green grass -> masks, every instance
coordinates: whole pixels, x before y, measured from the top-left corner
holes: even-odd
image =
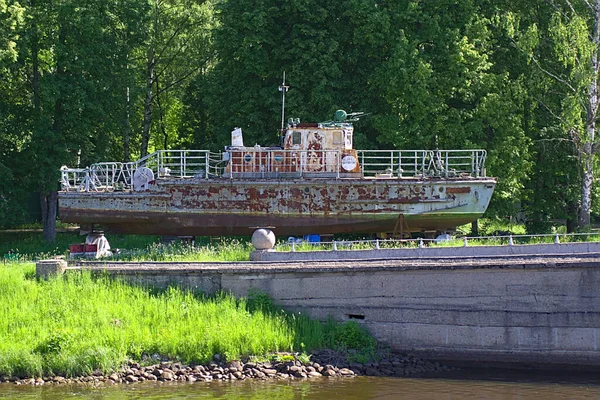
[[[238,239],[224,238],[214,242],[210,242],[203,240],[196,245],[176,243],[170,244],[152,243],[141,249],[136,249],[124,250],[110,257],[106,258],[107,260],[128,261],[245,261],[249,260],[249,256],[253,249],[252,245],[247,241]]]
[[[31,261],[39,259],[51,257],[57,255],[66,254],[71,243],[76,243],[81,242],[85,239],[74,233],[61,233],[56,236],[56,242],[52,243],[48,243],[44,242],[42,233],[32,232],[0,232],[0,257],[5,256],[11,249],[19,254],[19,260],[24,261]]]
[[[75,233],[57,233],[55,243],[48,243],[44,241],[42,233],[36,232],[0,232],[0,261],[11,250],[15,251],[18,255],[18,261],[34,261],[55,256],[64,255],[68,255],[69,251],[69,245],[75,243],[83,243],[86,237]],[[160,239],[156,236],[128,235],[111,235],[109,238],[112,247],[131,249],[149,246]]]
[[[212,240],[208,238],[199,238],[194,245],[177,243],[169,244],[161,244],[159,236],[129,235],[106,235],[112,249],[120,249],[119,253],[107,259],[122,261],[245,261],[249,259],[249,254],[253,249],[247,240],[232,238],[221,238],[217,240]],[[43,239],[43,234],[38,232],[0,232],[0,263],[12,249],[18,254],[11,257],[13,261],[33,261],[62,255],[66,257],[69,253],[69,245],[75,243],[81,243],[85,241],[85,237],[75,233],[57,233],[55,243],[47,244]]]
[[[226,294],[208,297],[175,288],[159,291],[131,285],[103,276],[94,278],[89,272],[73,272],[47,281],[35,279],[33,264],[13,263],[0,267],[0,371],[0,375],[25,377],[58,375],[73,376],[87,375],[98,369],[107,372],[117,369],[128,360],[140,361],[156,354],[168,359],[191,363],[207,362],[217,353],[231,359],[252,355],[265,357],[274,352],[305,352],[323,347],[343,350],[360,347],[358,354],[369,354],[375,342],[362,328],[352,324],[322,323],[308,319],[305,315],[286,313],[277,308],[265,294],[253,293],[249,299],[238,299]]]
[[[468,237],[467,246],[504,246],[509,245],[511,234],[513,245],[540,244],[546,244],[555,243],[557,235],[559,243],[582,242],[600,242],[600,234],[596,233],[583,233],[568,235],[564,233],[557,233],[544,235],[520,237],[521,234],[512,233],[504,230],[501,234],[496,231],[494,236],[483,235],[476,237]],[[323,251],[332,251],[334,248],[332,243],[310,243],[304,242],[295,244],[293,248],[291,244],[286,242],[279,242],[275,248],[281,252],[289,252],[293,251],[298,252]],[[405,249],[416,248],[420,246],[420,239],[411,239],[406,241],[390,240],[379,240],[378,244],[380,249]],[[373,250],[377,247],[375,240],[370,240],[363,242],[337,241],[337,250]],[[456,237],[450,240],[436,242],[431,239],[422,239],[423,246],[428,248],[439,247],[464,247],[464,237]]]
[[[481,236],[487,236],[502,233],[511,233],[515,235],[522,235],[527,234],[527,230],[525,224],[512,223],[508,220],[495,218],[483,218],[478,220],[479,234]],[[468,224],[457,227],[457,232],[466,236],[470,236],[472,227],[470,223]]]

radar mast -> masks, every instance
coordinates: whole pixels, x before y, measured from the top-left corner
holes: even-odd
[[[282,83],[279,87],[279,91],[282,92],[282,105],[281,126],[281,130],[283,133],[284,128],[285,116],[285,94],[288,90],[290,86],[286,86],[285,81],[285,70],[283,73],[283,79]]]

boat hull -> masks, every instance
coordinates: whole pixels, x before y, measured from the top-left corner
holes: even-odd
[[[140,192],[59,192],[60,217],[62,221],[87,225],[99,225],[107,231],[118,233],[199,236],[228,235],[249,235],[258,227],[270,227],[280,236],[311,234],[405,232],[432,231],[444,231],[472,221],[482,216],[488,205],[496,183],[495,179],[485,178],[467,179],[453,178],[447,179],[305,179],[268,181],[264,180],[198,179],[183,180],[173,179],[158,180],[149,190]]]

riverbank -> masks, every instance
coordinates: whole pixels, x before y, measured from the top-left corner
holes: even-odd
[[[313,361],[301,361],[292,355],[286,354],[275,355],[272,361],[245,361],[236,360],[228,362],[213,361],[209,363],[188,365],[177,362],[162,362],[144,366],[136,362],[131,362],[121,369],[105,374],[98,370],[88,376],[72,377],[57,376],[24,378],[0,376],[0,383],[7,382],[18,385],[35,385],[90,384],[94,385],[113,384],[129,384],[145,382],[190,382],[235,381],[248,379],[271,380],[286,380],[324,378],[349,378],[357,376],[398,377],[421,376],[438,372],[446,372],[452,368],[410,356],[394,355],[375,361],[363,363],[351,362],[340,352],[329,350],[321,350],[312,355]]]
[[[574,374],[542,374],[535,372],[488,371],[479,369],[475,371],[463,370],[437,374],[433,378],[421,377],[417,378],[373,377],[297,379],[248,379],[232,381],[190,382],[176,381],[172,382],[150,381],[133,384],[106,384],[102,383],[25,385],[0,384],[0,398],[24,400],[60,400],[71,398],[96,400],[101,399],[144,400],[187,399],[221,400],[226,399],[246,400],[267,399],[290,400],[304,399],[319,400],[341,399],[348,400],[397,400],[400,393],[403,400],[441,399],[512,399],[544,400],[587,399],[600,397],[600,383],[597,376]]]
[[[215,362],[222,369],[226,360],[248,360],[251,355],[260,360],[272,360],[270,355],[285,352],[293,355],[293,361],[304,360],[305,373],[312,372],[308,355],[319,349],[330,348],[349,355],[348,362],[368,362],[379,357],[376,341],[356,322],[341,323],[315,321],[300,313],[288,313],[276,307],[268,296],[256,291],[245,298],[236,298],[224,292],[209,296],[191,288],[187,290],[174,286],[163,289],[139,285],[131,285],[106,275],[94,276],[88,271],[75,271],[46,280],[35,278],[34,264],[16,264],[0,267],[0,338],[0,376],[4,380],[22,381],[27,378],[41,379],[45,382],[61,377],[66,380],[123,373],[122,365],[153,364],[158,360],[169,360],[191,368],[202,365],[208,368]]]
[[[113,263],[104,261],[68,263],[67,275],[80,269],[111,275],[127,281],[164,288],[171,282],[177,282],[180,287],[200,287],[207,293],[230,292],[243,298],[258,288],[287,310],[299,312],[318,320],[353,321],[368,329],[375,338],[395,352],[413,354],[426,359],[445,360],[449,362],[472,362],[560,368],[597,369],[600,364],[600,357],[597,351],[600,321],[598,285],[600,281],[600,249],[589,249],[592,253],[542,254],[472,257],[442,257],[324,261],[205,263]]]

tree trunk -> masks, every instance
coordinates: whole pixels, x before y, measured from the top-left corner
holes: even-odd
[[[126,89],[126,105],[125,103],[126,113],[125,118],[123,123],[124,127],[123,153],[123,162],[127,163],[131,160],[130,149],[131,130],[130,109],[130,89],[128,86]]]
[[[593,169],[593,155],[588,155],[583,161],[582,170],[583,168],[582,175],[583,175],[581,191],[581,204],[578,225],[579,228],[584,228],[590,226],[590,218],[592,199],[592,189],[594,172]]]
[[[471,227],[471,236],[479,236],[478,222],[477,218],[476,220],[472,222]]]
[[[155,96],[159,114],[159,118],[160,130],[163,136],[163,149],[166,150],[168,149],[168,135],[166,129],[166,125],[164,119],[164,111],[162,107],[161,99],[160,92],[161,94],[158,76],[155,81],[156,81],[156,96]]]
[[[566,221],[566,225],[567,233],[572,233],[576,232],[578,224],[578,217],[579,203],[574,201],[568,201],[566,204],[566,212],[567,216]]]
[[[57,203],[57,191],[40,191],[40,202],[42,214],[42,220],[44,240],[47,242],[54,242],[56,237],[56,229]]]
[[[44,235],[44,239],[48,242],[55,242],[56,232],[57,203],[58,193],[56,189],[56,180],[52,179],[55,174],[50,173],[47,181],[42,184],[42,188],[40,192],[40,200],[42,212],[42,222]],[[59,88],[59,94],[54,104],[54,118],[52,126],[52,133],[48,139],[54,146],[59,142],[63,131],[64,112],[62,94],[62,88]],[[57,57],[56,70],[57,77],[61,77],[66,74],[66,70],[61,59]],[[65,44],[65,35],[63,30],[60,30],[58,37],[59,43]]]
[[[155,50],[153,47],[148,53],[146,84],[146,94],[144,104],[143,130],[142,134],[141,149],[141,158],[145,157],[148,153],[148,147],[150,136],[150,131],[152,119],[153,88],[154,81],[155,59]]]
[[[40,93],[39,87],[40,89],[39,54],[39,48],[37,30],[37,25],[33,21],[33,30],[34,32],[32,42],[32,73],[33,99],[35,114],[36,112],[35,118],[37,119],[41,110]]]
[[[598,51],[598,47],[600,44],[600,0],[595,0],[593,9],[594,17],[593,31],[591,36],[594,47],[591,60],[592,76],[588,91],[588,97],[586,117],[586,138],[580,146],[579,153],[582,171],[581,204],[578,223],[579,229],[589,226],[592,201],[592,191],[594,171],[593,170],[594,158],[596,150],[595,147],[596,120],[598,111],[598,83],[597,81],[599,68]]]
[[[38,28],[34,17],[32,20],[32,32],[33,32],[31,45],[32,63],[32,84],[34,111],[34,129],[40,129],[39,125],[41,112],[40,79],[39,42]],[[54,242],[56,237],[57,197],[57,191],[47,191],[43,189],[40,192],[40,202],[42,217],[43,234],[45,242]],[[36,1],[31,1],[31,6],[35,11]],[[55,128],[59,128],[55,121]],[[60,103],[56,106],[60,109]]]
[[[40,73],[39,50],[39,35],[37,22],[35,17],[31,19],[32,23],[32,39],[31,44],[32,66],[32,81],[33,101],[35,114],[34,117],[34,127],[37,128],[41,111],[40,82]],[[36,0],[31,0],[31,7],[34,13],[37,14],[36,7]]]

